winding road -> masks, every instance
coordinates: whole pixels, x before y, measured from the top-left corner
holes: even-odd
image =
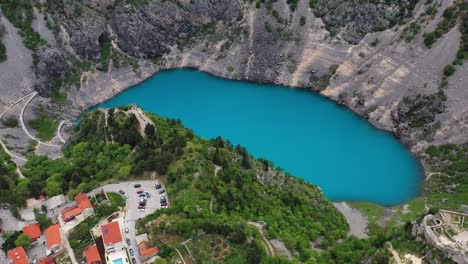
[[[42,145],[51,147],[56,148],[61,148],[61,145],[53,144],[41,141],[31,134],[28,130],[25,124],[24,119],[24,113],[26,109],[31,102],[39,93],[35,91],[30,93],[29,93],[6,106],[4,110],[0,114],[0,118],[1,120],[8,111],[19,103],[27,100],[23,107],[21,111],[18,119],[21,127],[24,133],[31,139],[38,143],[38,145]],[[16,155],[10,151],[0,138],[0,144],[2,148],[13,160],[17,159],[17,165],[23,163],[27,161],[27,159],[21,156]],[[65,139],[61,136],[61,130],[63,126],[67,121],[63,120],[60,123],[57,129],[56,137],[63,143],[65,143]],[[18,174],[22,177],[24,177],[19,169],[17,169]]]
[[[61,146],[44,142],[41,141],[35,137],[28,131],[24,122],[24,114],[25,110],[29,104],[35,97],[38,93],[37,92],[33,92],[32,95],[25,104],[22,109],[20,115],[19,119],[20,121],[21,127],[28,137],[40,144],[52,147],[56,147],[60,148]]]

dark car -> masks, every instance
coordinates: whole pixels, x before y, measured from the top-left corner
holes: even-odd
[[[122,190],[119,190],[119,192],[122,196],[123,195],[126,193]]]
[[[129,251],[131,256],[135,255],[134,254],[134,253],[133,249],[130,249]]]
[[[163,189],[159,191],[159,194],[165,193],[165,190]]]
[[[154,185],[155,189],[160,189],[162,187],[159,183]]]
[[[140,206],[142,205],[138,206],[138,209],[145,209],[145,206]]]
[[[141,194],[145,191],[142,189],[141,189],[137,191],[137,194]]]
[[[141,184],[136,184],[135,183],[134,188],[140,188],[141,186]]]
[[[168,205],[167,202],[161,202],[161,206],[167,206]]]
[[[161,204],[162,203],[166,203],[167,201],[167,200],[163,198],[164,199],[160,199]]]
[[[146,202],[141,202],[140,201],[139,206],[144,206],[142,207],[146,206]]]
[[[131,244],[130,239],[126,239],[127,245],[130,246]]]
[[[132,258],[132,263],[135,264],[137,263],[135,258]]]

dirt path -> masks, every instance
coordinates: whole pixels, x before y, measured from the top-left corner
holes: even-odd
[[[68,232],[65,234],[64,245],[69,255],[70,259],[72,263],[73,264],[78,264],[78,263],[74,254],[74,252],[70,245],[68,237],[69,236],[69,232]]]
[[[275,252],[274,248],[266,237],[265,235],[263,226],[261,224],[254,222],[248,221],[247,224],[255,227],[258,229],[262,237],[263,242],[265,243],[268,249],[267,254],[269,256],[275,256]]]
[[[213,214],[213,207],[214,195],[211,196],[210,207],[210,213]],[[217,165],[215,165],[215,169],[214,173],[215,177],[219,171],[220,169],[221,171],[222,167]]]
[[[64,138],[63,138],[61,134],[61,130],[63,126],[66,122],[64,119],[63,121],[61,121],[57,129],[57,136],[62,143],[65,143],[66,142]]]

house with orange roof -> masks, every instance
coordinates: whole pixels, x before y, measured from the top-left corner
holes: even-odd
[[[149,259],[159,253],[159,251],[158,247],[155,246],[151,247],[149,242],[147,241],[143,241],[138,244],[140,254],[142,261],[145,261]]]
[[[118,221],[115,221],[101,226],[102,237],[105,250],[106,262],[111,264],[118,263],[127,263],[129,262],[127,253],[126,248],[122,236],[120,226]]]
[[[43,258],[37,263],[40,264],[55,264],[55,262],[54,257],[50,256],[47,256]]]
[[[49,255],[53,253],[55,253],[63,249],[62,242],[62,237],[59,223],[54,225],[52,225],[45,230],[46,242],[46,254]]]
[[[34,241],[38,239],[41,235],[41,232],[40,227],[38,223],[34,223],[27,226],[24,226],[22,229],[23,234],[27,235],[28,236]]]
[[[23,247],[18,247],[13,249],[12,249],[7,252],[7,257],[12,261],[11,264],[29,264],[29,261],[27,257],[26,253]]]
[[[90,216],[94,214],[94,209],[92,204],[85,193],[80,193],[75,196],[75,199],[76,205],[70,206],[63,209],[61,215],[63,222],[68,222],[75,219],[79,222],[83,221],[84,220]]]
[[[93,246],[88,246],[84,252],[87,262],[87,264],[102,264],[102,262],[98,249],[96,245],[91,245]]]

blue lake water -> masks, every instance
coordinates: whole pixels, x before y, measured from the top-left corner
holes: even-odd
[[[313,92],[272,85],[263,85],[247,82],[225,80],[199,71],[188,69],[180,69],[161,72],[149,79],[97,106],[110,107],[135,103],[145,110],[165,117],[180,118],[186,127],[193,129],[196,134],[206,138],[222,137],[228,139],[234,144],[244,145],[255,157],[263,157],[273,161],[275,165],[322,188],[327,197],[334,201],[368,201],[386,205],[395,205],[406,201],[418,195],[421,188],[422,174],[418,161],[389,133],[380,131],[350,111]]]

